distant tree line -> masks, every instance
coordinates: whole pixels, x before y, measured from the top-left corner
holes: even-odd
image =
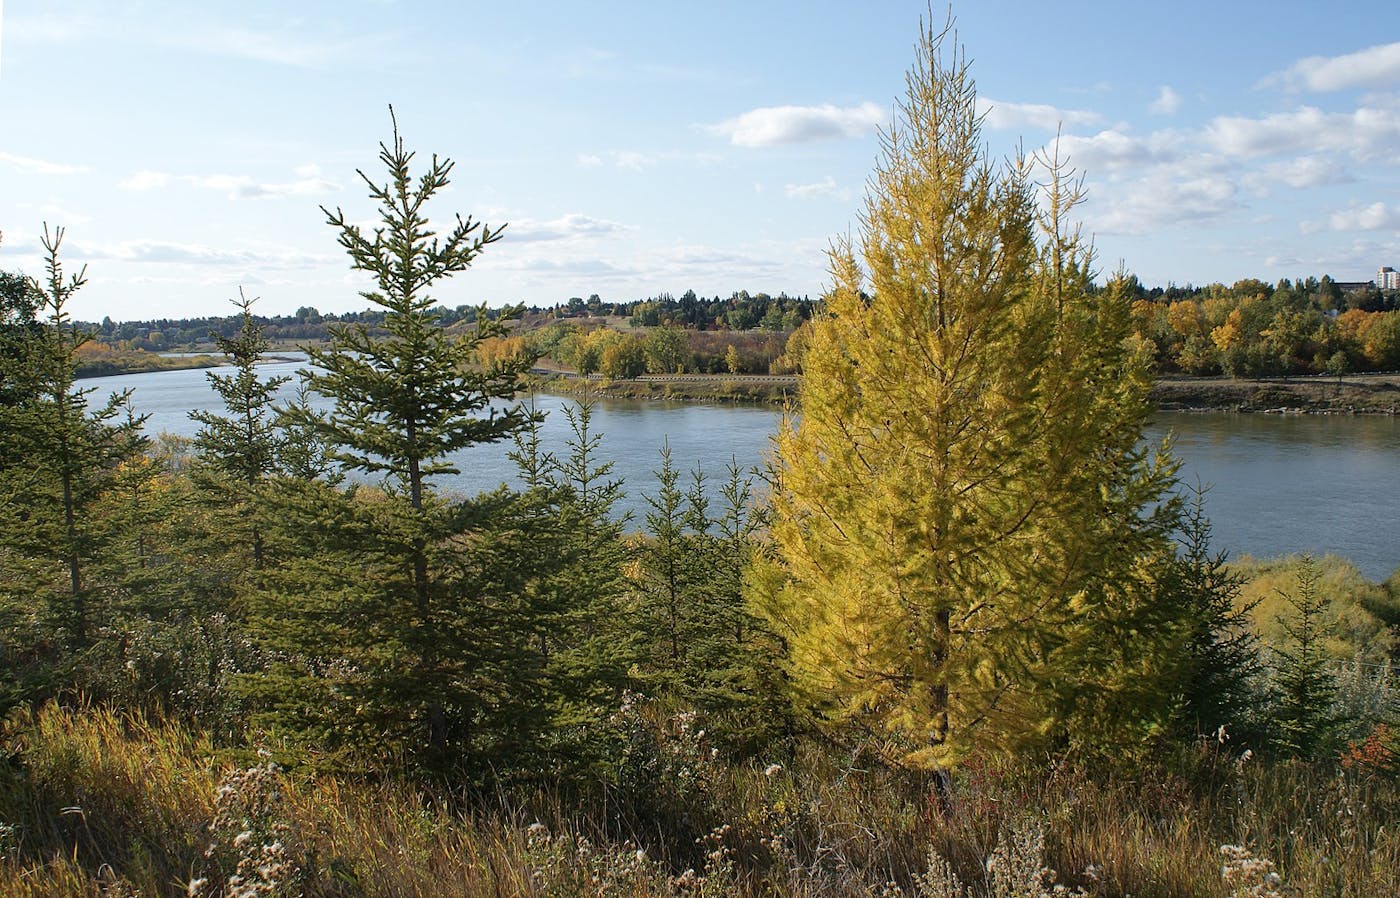
[[[818,303],[805,296],[793,297],[781,292],[775,296],[762,292],[736,291],[727,296],[703,297],[688,289],[678,298],[668,292],[637,300],[613,302],[605,301],[596,294],[590,294],[586,300],[577,296],[552,307],[533,306],[526,309],[529,317],[544,315],[556,318],[624,318],[632,327],[650,327],[669,325],[696,330],[724,329],[743,331],[759,328],[772,331],[792,330],[811,317]]]
[[[784,353],[793,332],[709,330],[695,331],[668,324],[622,331],[602,324],[592,326],[571,320],[550,324],[533,332],[508,338],[500,351],[514,352],[529,351],[585,374],[600,374],[607,378],[632,378],[644,374],[758,374],[791,373],[793,368],[786,365]]]
[[[79,322],[80,326],[98,341],[116,350],[133,350],[154,352],[213,347],[218,339],[231,339],[243,326],[242,314],[224,316],[209,316],[181,319],[159,319],[117,322],[106,316],[100,323]],[[254,314],[253,319],[269,341],[321,341],[327,338],[330,326],[339,323],[358,323],[373,328],[382,328],[385,313],[376,309],[339,314],[318,312],[313,306],[299,307],[294,315],[262,316]],[[440,309],[441,323],[446,326],[461,320],[475,320],[475,308],[464,307],[458,310]]]
[[[1130,275],[1126,289],[1132,298],[1136,334],[1151,343],[1158,372],[1202,376],[1262,377],[1301,374],[1339,374],[1400,369],[1400,291],[1383,291],[1370,284],[1344,290],[1329,277],[1279,280],[1274,286],[1253,278],[1229,285],[1146,287]],[[807,298],[738,291],[727,297],[702,297],[688,290],[678,299],[668,293],[629,302],[604,302],[596,294],[548,307],[521,307],[517,331],[546,330],[531,339],[531,347],[581,372],[628,378],[643,373],[788,373],[795,370],[797,353],[785,345],[786,338],[810,320],[820,303]],[[242,325],[240,317],[231,316],[81,324],[100,345],[116,350],[160,351],[212,346],[215,339],[232,337]],[[273,344],[326,341],[332,324],[363,323],[375,334],[382,333],[385,312],[378,310],[333,314],[302,306],[293,316],[253,317]],[[473,306],[436,307],[437,327],[471,326],[484,311]],[[596,328],[619,319],[638,334],[599,333]],[[659,341],[685,342],[674,359],[664,359]],[[769,337],[737,338],[750,333],[782,335],[779,341]],[[500,310],[485,309],[483,314],[495,320]],[[662,337],[644,332],[664,328]]]
[[[554,319],[625,318],[635,327],[673,326],[698,330],[709,329],[791,331],[810,318],[816,302],[803,298],[739,291],[726,298],[703,298],[688,289],[678,301],[670,293],[627,302],[604,302],[594,293],[587,301],[577,297],[553,306],[520,307],[520,318],[530,330]],[[167,318],[117,322],[106,316],[101,322],[77,322],[97,340],[114,349],[164,351],[212,345],[217,338],[231,338],[243,326],[240,314],[176,319]],[[380,334],[386,313],[373,309],[342,313],[322,313],[312,306],[302,306],[292,315],[252,316],[268,340],[274,343],[325,341],[333,324],[364,324]],[[455,308],[436,306],[437,326],[449,328],[474,324],[482,308],[463,304]],[[485,316],[494,320],[500,313],[500,309],[485,309]]]
[[[1138,336],[1151,344],[1158,369],[1164,373],[1258,377],[1300,374],[1329,374],[1400,369],[1400,291],[1382,291],[1370,285],[1343,290],[1327,276],[1293,281],[1284,279],[1273,285],[1254,279],[1241,280],[1228,287],[1219,283],[1203,287],[1145,289],[1132,279],[1133,311]]]

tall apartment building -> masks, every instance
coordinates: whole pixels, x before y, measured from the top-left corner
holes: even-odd
[[[1380,267],[1375,283],[1376,287],[1382,290],[1400,290],[1400,271],[1397,271],[1390,266]]]

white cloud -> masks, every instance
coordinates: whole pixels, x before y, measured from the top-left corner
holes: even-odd
[[[94,219],[91,215],[75,212],[57,202],[49,202],[41,205],[39,210],[44,221],[55,223],[64,226],[88,223]]]
[[[625,170],[642,171],[657,165],[658,158],[638,151],[626,150],[601,153],[580,154],[576,159],[580,166],[588,168],[600,167],[609,162],[617,168]]]
[[[598,254],[591,246],[552,244],[547,247],[523,247],[511,254],[498,254],[482,265],[483,269],[512,273],[513,280],[520,285],[537,284],[540,278],[575,291],[580,280],[638,296],[653,294],[658,291],[657,284],[673,284],[677,290],[690,286],[700,290],[703,283],[721,278],[726,282],[749,288],[778,276],[788,268],[790,254],[767,254],[737,252],[701,244],[679,243],[660,247],[637,247],[631,244],[621,247],[616,255]],[[820,258],[820,251],[812,250],[811,257]],[[706,289],[718,292],[718,284]]]
[[[315,267],[334,261],[339,257],[277,248],[257,248],[239,249],[217,248],[197,243],[183,243],[159,240],[133,240],[108,243],[90,242],[76,242],[71,256],[85,260],[104,260],[137,263],[295,268]]]
[[[149,274],[138,268],[136,273],[126,277],[112,276],[110,281],[145,287],[161,287],[164,294],[179,294],[181,288],[187,288],[191,286],[228,288],[231,282],[246,288],[289,287],[299,284],[295,277],[267,277],[250,269],[232,273],[223,267],[202,272],[198,269],[159,269],[163,272],[171,271],[175,273]],[[173,314],[180,314],[177,309]]]
[[[541,222],[521,218],[510,222],[505,232],[505,240],[512,243],[556,241],[587,237],[597,237],[629,230],[625,225],[579,213],[571,213],[549,221]]]
[[[350,42],[331,42],[322,39],[251,29],[226,23],[196,23],[186,27],[152,35],[155,43],[201,54],[216,55],[302,68],[321,68],[340,60],[353,58],[355,49]]]
[[[46,14],[12,15],[5,20],[10,39],[27,43],[66,43],[100,31],[100,25],[93,16],[70,9],[56,14]]]
[[[1182,101],[1181,96],[1169,86],[1164,85],[1159,90],[1158,97],[1149,105],[1149,110],[1152,114],[1169,116],[1175,114],[1180,108]]]
[[[490,267],[496,270],[522,272],[534,277],[552,277],[560,280],[575,281],[580,278],[589,278],[601,282],[613,283],[624,278],[631,279],[640,275],[635,269],[618,265],[611,261],[594,257],[566,258],[536,256],[508,258],[498,256],[491,259]]]
[[[1070,127],[1097,125],[1103,117],[1093,111],[1065,109],[1045,104],[1029,104],[978,99],[978,112],[984,112],[986,126],[993,129],[1017,130],[1029,127],[1050,131],[1058,130],[1061,126]]]
[[[1275,114],[1261,118],[1235,117],[1217,117],[1207,128],[1204,137],[1216,148],[1227,155],[1239,157],[1250,157],[1285,153],[1304,149],[1315,141],[1321,139],[1327,129],[1328,114],[1315,107],[1305,107],[1293,112]]]
[[[218,175],[186,179],[197,185],[226,192],[229,198],[253,198],[299,196],[336,192],[342,188],[339,184],[322,176],[315,166],[298,168],[298,177],[292,181],[267,183],[256,181],[248,176]]]
[[[38,235],[21,227],[7,227],[0,230],[0,253],[8,257],[4,264],[6,268],[16,264],[16,256],[26,263],[39,258],[42,248]]]
[[[598,48],[587,47],[568,55],[565,70],[570,78],[580,78],[592,75],[599,71],[609,70],[616,57],[616,52]]]
[[[690,278],[698,276],[712,276],[717,271],[723,271],[725,276],[741,281],[748,278],[758,279],[769,277],[784,267],[785,262],[752,253],[738,252],[700,244],[677,244],[659,249],[643,257],[643,267],[662,273],[671,272],[675,277]]]
[[[305,27],[301,34],[290,29],[276,30],[252,28],[227,20],[212,18],[192,4],[184,5],[177,14],[166,14],[158,27],[136,27],[129,12],[111,12],[102,5],[91,5],[98,12],[69,10],[59,13],[14,17],[10,23],[11,35],[27,42],[70,44],[118,39],[152,46],[302,68],[324,68],[333,64],[356,61],[383,51],[383,35],[345,39],[328,38],[324,23],[314,32]]]
[[[874,132],[886,118],[886,113],[876,103],[868,102],[854,107],[840,107],[830,104],[818,106],[783,106],[756,108],[724,122],[704,127],[709,133],[728,138],[734,146],[763,147],[865,136]]]
[[[1354,53],[1331,57],[1311,57],[1301,60],[1284,72],[1269,79],[1316,92],[1325,92],[1357,87],[1379,87],[1400,82],[1400,42],[1374,46]]]
[[[316,164],[298,166],[294,171],[295,179],[283,182],[260,182],[247,175],[213,174],[209,175],[174,175],[164,172],[145,170],[134,173],[119,183],[124,190],[141,191],[165,188],[174,181],[224,193],[231,199],[270,198],[311,195],[341,191],[341,185],[324,177]]]
[[[1334,151],[1345,152],[1359,159],[1368,159],[1380,154],[1393,154],[1400,141],[1400,110],[1362,107],[1351,113],[1329,113],[1315,107],[1302,107],[1297,110],[1258,118],[1236,117],[1216,117],[1202,135],[1207,143],[1228,156],[1246,158],[1302,152]]]
[[[827,176],[822,181],[806,184],[785,184],[785,194],[788,198],[799,199],[810,199],[824,197],[834,197],[840,199],[848,199],[851,191],[838,188],[837,184],[833,177]]]
[[[1335,212],[1329,217],[1329,227],[1335,231],[1359,231],[1400,230],[1400,207],[1391,207],[1381,202],[1376,202],[1366,206],[1355,207]]]
[[[50,175],[66,175],[82,173],[89,170],[87,166],[58,163],[18,155],[0,151],[0,164],[7,164],[33,174]]]
[[[1387,261],[1396,258],[1397,245],[1393,239],[1383,236],[1378,240],[1365,237],[1355,237],[1346,245],[1323,248],[1308,244],[1309,249],[1318,253],[1311,266],[1313,271],[1347,272],[1351,276],[1343,279],[1365,280],[1374,277],[1378,264],[1392,264]]]
[[[170,181],[172,176],[167,173],[147,170],[143,170],[134,173],[119,183],[119,187],[126,190],[141,191],[165,187]]]
[[[1142,178],[1110,185],[1092,185],[1083,210],[1088,223],[1095,232],[1115,234],[1141,234],[1176,225],[1193,224],[1217,218],[1238,208],[1237,191],[1232,179],[1222,174],[1164,167]]]
[[[1115,129],[1107,129],[1091,136],[1063,135],[1058,140],[1058,151],[1060,159],[1066,159],[1077,169],[1092,175],[1171,161],[1177,157],[1176,140],[1173,134],[1165,132],[1155,134],[1150,138],[1140,138]],[[1051,144],[1040,152],[1053,155],[1057,145]]]
[[[1271,163],[1261,169],[1257,177],[1280,182],[1290,187],[1299,189],[1340,184],[1355,180],[1354,176],[1334,159],[1319,155],[1306,155],[1292,159]]]
[[[642,153],[634,151],[619,151],[612,154],[614,162],[618,168],[637,171],[641,171],[654,165],[657,160]]]

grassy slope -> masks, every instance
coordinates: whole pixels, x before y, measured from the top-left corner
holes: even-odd
[[[196,894],[225,894],[230,875],[269,888],[259,894],[402,896],[583,895],[895,895],[885,884],[897,881],[904,893],[943,898],[950,891],[914,879],[935,849],[979,895],[990,894],[986,860],[1003,845],[994,868],[1035,879],[1042,863],[1094,895],[1218,896],[1229,892],[1221,883],[1221,844],[1240,843],[1276,864],[1292,894],[1360,896],[1400,895],[1400,794],[1393,779],[1287,764],[1235,763],[1207,745],[1177,767],[1192,770],[1190,779],[1151,762],[1111,777],[1061,768],[1029,774],[983,765],[964,772],[947,812],[940,812],[922,783],[867,767],[856,757],[830,751],[801,753],[784,768],[721,764],[698,745],[664,746],[661,778],[595,795],[572,810],[558,796],[449,805],[397,783],[350,784],[312,775],[291,777],[246,760],[242,768],[221,761],[208,743],[178,730],[91,710],[74,714],[51,709],[11,720],[5,735],[8,757],[0,774],[0,896],[185,895],[192,880],[204,880]],[[1023,888],[997,894],[1041,895]]]

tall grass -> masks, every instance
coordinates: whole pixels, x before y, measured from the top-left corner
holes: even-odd
[[[0,893],[19,895],[120,894],[119,882],[134,885],[142,895],[164,894],[194,866],[202,851],[200,831],[209,817],[215,782],[208,743],[178,727],[157,725],[97,708],[69,713],[52,707],[36,714],[18,715],[6,722],[4,731],[5,765],[0,770],[0,821],[9,829],[0,874]]]
[[[402,781],[361,783],[283,773],[264,760],[220,760],[209,743],[180,729],[96,709],[66,711],[51,707],[7,722],[0,778],[0,896],[457,896],[902,895],[1047,896],[1079,890],[1094,896],[1400,895],[1400,790],[1385,774],[1288,763],[1236,762],[1208,744],[1185,756],[1128,772],[974,764],[961,775],[949,800],[941,803],[921,778],[877,768],[833,749],[808,744],[782,763],[727,764],[704,749],[703,737],[691,732],[688,745],[653,747],[672,754],[592,791],[443,798]]]

